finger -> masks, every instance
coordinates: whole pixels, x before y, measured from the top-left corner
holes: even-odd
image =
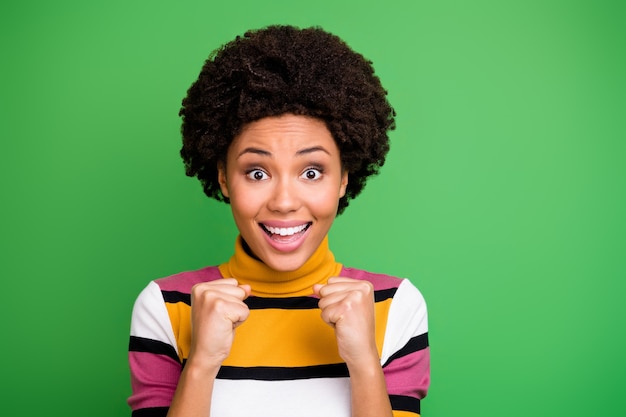
[[[360,284],[358,285],[351,285],[349,290],[333,292],[320,298],[318,305],[322,312],[331,308],[336,309],[340,309],[341,315],[354,313],[355,311],[358,316],[369,315],[374,307],[374,301],[373,292],[369,286]],[[337,320],[332,321],[337,323]]]
[[[239,285],[239,288],[243,289],[245,293],[245,297],[241,299],[243,300],[249,297],[251,293],[251,286],[247,284],[241,284],[243,285]]]
[[[313,289],[313,293],[317,296],[320,297],[320,290],[325,286],[322,284],[314,284],[312,288]]]
[[[246,285],[238,285],[237,281],[233,279],[228,279],[226,280],[221,280],[198,284],[194,285],[192,289],[192,299],[202,297],[215,295],[217,297],[233,297],[237,299],[242,300],[248,297],[250,293],[250,287]]]
[[[247,319],[249,315],[249,308],[241,299],[230,296],[221,294],[217,296],[210,294],[206,297],[204,293],[197,303],[192,305],[192,325],[195,323],[203,323],[209,327],[216,326],[214,329],[220,328],[224,330],[227,322],[231,328],[236,327]]]
[[[348,292],[344,291],[338,291],[336,292],[330,292],[325,294],[321,296],[318,303],[318,307],[323,310],[334,304],[339,304],[343,303],[348,295]]]
[[[328,284],[331,284],[345,282],[359,282],[362,280],[356,280],[356,279],[338,276],[334,276],[336,277],[330,277],[328,280]]]
[[[354,291],[359,291],[368,294],[373,294],[373,285],[368,281],[348,279],[346,278],[336,277],[330,279],[328,284],[320,288],[319,289],[319,296],[322,298],[334,293]]]
[[[250,311],[246,304],[241,303],[237,305],[234,304],[230,306],[226,312],[226,316],[233,324],[233,328],[235,328],[242,324],[249,316]]]
[[[341,309],[337,308],[337,305],[333,305],[325,308],[321,310],[321,317],[324,322],[334,327],[343,317],[342,312],[341,314]]]
[[[314,294],[319,295],[320,290],[323,288],[332,284],[342,283],[343,282],[347,283],[352,282],[358,282],[358,280],[353,279],[349,278],[339,277],[333,277],[329,278],[326,284],[314,284],[313,286],[313,290]]]
[[[206,285],[210,286],[219,285],[226,285],[235,286],[239,285],[237,280],[234,278],[223,278],[215,280],[206,282],[204,282],[196,285]]]

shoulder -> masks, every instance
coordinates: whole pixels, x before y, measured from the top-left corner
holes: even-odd
[[[412,298],[416,298],[423,301],[423,296],[417,288],[409,279],[397,277],[380,273],[371,272],[355,268],[347,267],[344,266],[341,272],[341,276],[348,278],[366,280],[372,283],[374,286],[375,291],[393,291],[394,293],[398,292],[409,295]]]
[[[218,267],[212,266],[196,270],[181,272],[176,274],[150,281],[137,297],[134,307],[134,314],[144,311],[149,311],[158,309],[163,303],[175,299],[179,301],[189,299],[192,287],[198,283],[205,282],[222,278]]]
[[[404,279],[384,274],[366,271],[364,270],[344,266],[341,271],[341,276],[348,278],[363,280],[367,280],[373,284],[376,290],[394,288],[398,288]]]
[[[340,275],[347,278],[362,279],[371,282],[374,286],[375,297],[378,302],[387,299],[393,300],[393,309],[401,311],[401,316],[407,314],[426,318],[426,301],[420,291],[409,279],[396,277],[389,275],[366,271],[360,269],[343,267]]]
[[[190,293],[193,286],[199,283],[211,281],[223,278],[217,266],[209,266],[200,269],[182,272],[152,281],[160,288],[161,291],[170,292],[178,292],[188,294]]]
[[[176,304],[178,308],[184,308],[183,305],[190,305],[190,297],[191,289],[195,284],[221,278],[218,267],[211,266],[196,270],[183,272],[149,282],[136,299],[133,308],[131,326],[131,336],[139,336],[168,343],[175,346],[175,339],[170,322],[175,309],[168,310],[167,305]]]

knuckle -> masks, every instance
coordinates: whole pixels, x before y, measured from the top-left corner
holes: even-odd
[[[373,284],[368,281],[363,281],[359,286],[359,291],[358,291],[361,297],[364,297],[369,298],[373,295],[374,291]]]
[[[219,310],[225,309],[227,305],[227,302],[221,298],[215,298],[212,303],[214,309]]]
[[[358,287],[353,289],[350,293],[350,297],[354,299],[361,299],[365,297],[369,292],[368,287],[364,285],[359,285]]]

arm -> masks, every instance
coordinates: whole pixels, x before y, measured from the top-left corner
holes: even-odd
[[[192,339],[189,357],[180,378],[167,417],[179,417],[208,416],[210,412],[212,392],[216,376],[222,363],[229,353],[233,341],[235,328],[246,320],[250,311],[243,301],[250,293],[250,287],[245,285],[239,286],[235,279],[225,279],[195,285],[192,291],[191,297],[192,311],[191,315],[192,327]]]
[[[430,355],[428,339],[428,327],[427,306],[421,293],[410,281],[405,279],[398,287],[387,315],[383,347],[381,355],[387,386],[393,409],[403,413],[400,415],[420,415],[420,402],[427,394],[430,383]]]
[[[320,298],[319,306],[322,312],[322,319],[335,329],[339,353],[342,358],[346,363],[350,374],[352,417],[377,417],[392,416],[392,412],[384,376],[375,342],[375,331],[374,290],[372,284],[367,281],[336,277],[330,279],[326,286],[318,285],[314,286],[314,291]]]
[[[181,364],[176,339],[160,287],[155,282],[151,282],[139,295],[134,305],[132,315],[129,346],[129,367],[131,379],[132,394],[128,399],[128,403],[134,413],[157,416],[165,416],[175,390],[181,371]]]

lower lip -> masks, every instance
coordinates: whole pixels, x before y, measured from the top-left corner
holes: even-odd
[[[262,232],[266,240],[271,247],[275,250],[281,252],[291,252],[296,250],[304,243],[305,239],[309,232],[312,226],[309,226],[305,231],[297,233],[293,235],[289,236],[272,235],[273,236],[268,235],[262,228],[261,226]],[[278,239],[273,238],[276,236],[278,236]]]

